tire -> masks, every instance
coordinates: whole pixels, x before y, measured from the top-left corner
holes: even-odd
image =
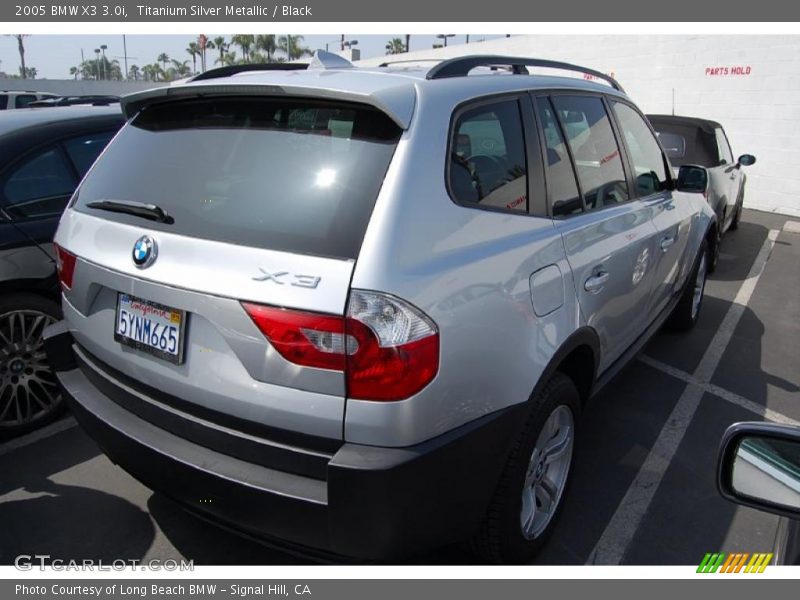
[[[23,434],[53,421],[64,411],[64,404],[54,376],[47,363],[42,340],[42,332],[45,327],[61,318],[61,309],[57,303],[45,297],[29,293],[10,294],[0,300],[0,439],[5,439]]]
[[[536,396],[531,398],[532,408],[524,426],[510,453],[483,523],[470,544],[471,550],[490,563],[505,564],[517,564],[529,562],[542,547],[551,533],[560,513],[573,461],[575,437],[575,425],[580,407],[579,393],[572,380],[564,374],[556,373]],[[552,491],[550,497],[554,499],[551,511],[536,510],[532,488],[542,493],[548,486]],[[549,465],[542,468],[540,449],[556,440],[560,441]],[[550,486],[544,485],[548,472]],[[529,526],[525,534],[522,530],[526,522]]]
[[[680,299],[667,323],[668,327],[677,331],[687,331],[694,327],[700,315],[708,270],[709,254],[708,241],[704,240],[701,245],[691,273],[686,283]]]
[[[743,199],[744,193],[743,191],[741,201],[737,205],[737,209],[732,221],[729,227],[729,230],[734,231],[738,229],[742,214],[743,208]]]
[[[709,274],[714,272],[718,265],[721,248],[722,239],[721,224],[724,223],[724,216],[719,225],[716,229],[715,240],[712,248],[710,248],[710,255],[707,267],[707,271]]]

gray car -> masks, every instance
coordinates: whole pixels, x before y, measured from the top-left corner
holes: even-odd
[[[716,218],[702,195],[708,176],[703,167],[682,168],[677,180],[648,122],[613,78],[581,67],[526,58],[470,55],[423,68],[400,64],[363,70],[336,56],[318,52],[307,70],[230,72],[122,98],[129,121],[82,182],[57,229],[64,321],[47,329],[47,350],[74,415],[110,457],[138,479],[208,519],[305,553],[384,561],[464,539],[489,562],[529,561],[551,533],[570,474],[579,413],[587,400],[630,360],[662,323],[686,330],[698,319]],[[593,74],[609,84],[528,72],[543,67]]]
[[[722,125],[712,120],[691,117],[668,115],[647,115],[661,142],[668,157],[674,166],[693,164],[706,167],[710,176],[706,196],[717,217],[717,229],[718,237],[711,245],[711,257],[708,271],[713,272],[717,265],[722,235],[729,230],[737,230],[742,213],[746,183],[746,176],[741,167],[755,164],[756,158],[752,155],[744,154],[734,160],[730,144]]]

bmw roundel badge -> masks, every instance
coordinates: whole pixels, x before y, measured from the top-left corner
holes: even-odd
[[[132,253],[132,258],[134,263],[137,268],[142,269],[146,268],[153,264],[157,256],[157,245],[155,240],[147,234],[138,239],[134,245]]]

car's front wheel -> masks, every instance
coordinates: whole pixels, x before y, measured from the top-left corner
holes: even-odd
[[[580,406],[579,394],[571,378],[557,372],[539,393],[531,399],[533,406],[525,425],[510,454],[486,517],[479,532],[472,541],[472,547],[482,558],[494,563],[524,563],[530,561],[540,549],[551,532],[562,506],[564,494],[572,467],[576,420]]]
[[[60,307],[52,300],[33,294],[12,294],[0,300],[0,439],[16,436],[52,421],[63,409],[63,402],[54,376],[47,362],[42,339],[43,329],[61,318]]]
[[[692,271],[686,283],[680,299],[667,323],[670,328],[679,331],[686,331],[692,328],[698,320],[704,295],[710,259],[710,253],[708,243],[704,240],[701,245]]]

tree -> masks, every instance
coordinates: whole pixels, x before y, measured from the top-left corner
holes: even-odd
[[[273,56],[278,48],[275,35],[257,35],[255,41],[255,48],[266,53],[266,62],[269,63],[273,62]]]
[[[255,35],[233,35],[231,39],[231,43],[240,47],[242,52],[242,59],[244,62],[248,62],[251,48],[255,45]]]
[[[408,52],[410,51],[410,37],[412,37],[408,34],[406,34],[405,37],[405,51]]]
[[[17,40],[18,50],[20,57],[20,66],[19,71],[20,75],[23,79],[27,78],[28,69],[26,68],[25,59],[25,55],[24,38],[29,37],[29,34],[13,34],[12,36]]]
[[[70,67],[69,73],[76,81],[78,78],[78,76],[81,72],[80,67],[72,66],[74,67]]]
[[[37,69],[34,67],[26,67],[25,70],[24,74],[22,78],[25,79],[36,79],[37,73],[38,75]]]
[[[175,59],[171,59],[172,66],[170,67],[169,72],[170,79],[177,79],[186,77],[190,75],[191,71],[188,65],[188,60],[181,62]]]
[[[152,63],[154,64],[145,65],[142,69],[143,76],[146,81],[159,81],[161,76],[163,72],[161,66],[157,63]]]
[[[192,72],[195,73],[197,72],[196,63],[198,57],[201,53],[200,47],[197,42],[190,42],[186,49],[187,53],[191,56],[192,64]]]
[[[134,81],[138,81],[141,73],[141,69],[135,64],[134,64],[130,66],[128,75],[129,79],[133,79]]]
[[[157,62],[162,64],[163,66],[163,71],[166,72],[167,68],[167,64],[170,60],[170,58],[167,53],[160,53],[157,58]]]
[[[401,39],[396,37],[390,40],[386,44],[385,49],[387,55],[391,55],[400,54],[406,51],[403,43]]]
[[[219,58],[215,60],[215,64],[224,65],[224,55],[227,50],[229,45],[226,41],[224,37],[219,36],[208,42],[207,47],[211,49],[217,49],[219,52]]]
[[[304,39],[302,35],[293,36],[291,35],[286,35],[279,38],[277,45],[279,49],[285,53],[289,61],[296,60],[305,56],[312,55],[312,52],[308,48],[301,45]]]

